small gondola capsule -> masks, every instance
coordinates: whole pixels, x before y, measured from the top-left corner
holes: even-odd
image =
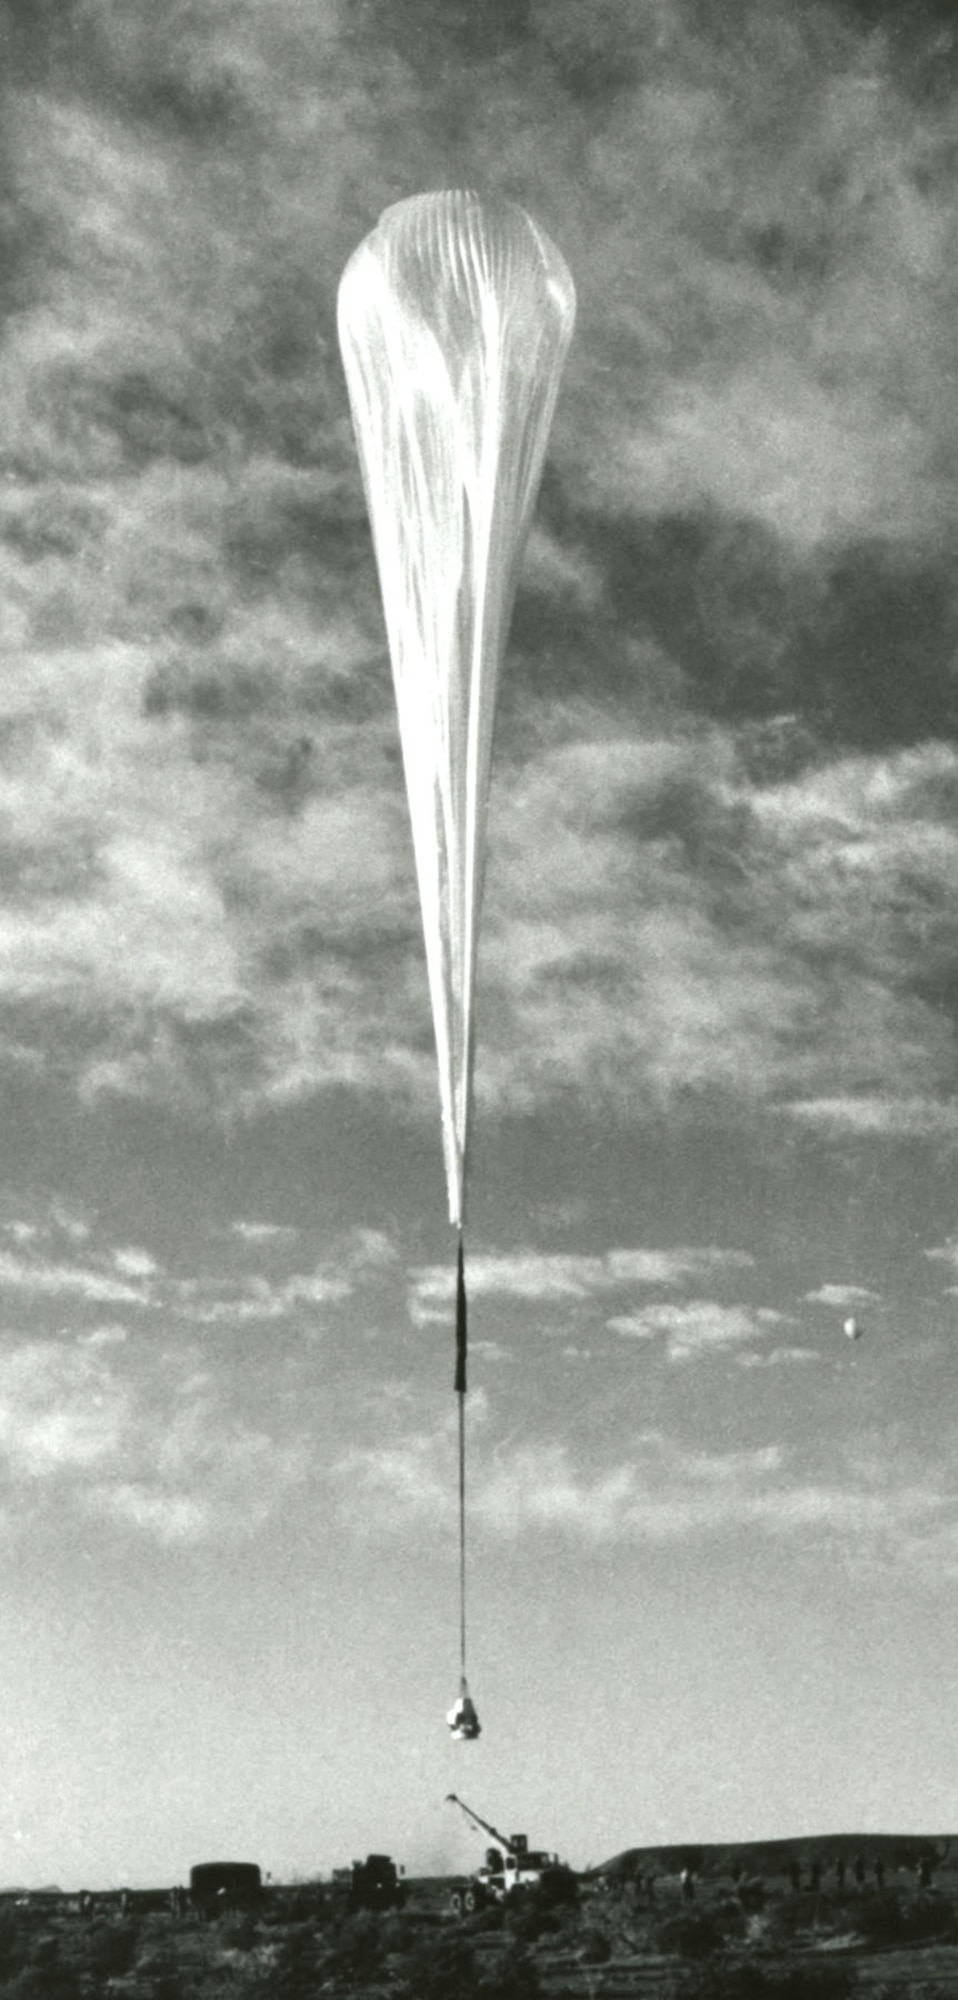
[[[475,1707],[469,1694],[465,1681],[463,1680],[459,1696],[447,1716],[448,1725],[451,1733],[456,1740],[468,1741],[477,1739],[481,1731],[481,1727]]]

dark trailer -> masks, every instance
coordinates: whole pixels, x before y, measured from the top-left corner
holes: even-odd
[[[258,1906],[262,1896],[262,1882],[260,1866],[254,1863],[223,1861],[194,1865],[190,1872],[190,1897],[194,1907],[206,1915],[213,1915],[225,1910],[250,1909]]]

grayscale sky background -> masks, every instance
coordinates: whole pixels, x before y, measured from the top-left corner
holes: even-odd
[[[224,1851],[289,1878],[380,1848],[416,1870],[474,1863],[481,1845],[443,1802],[448,1789],[581,1864],[635,1843],[845,1830],[954,1830],[958,1752],[951,1713],[958,1581],[958,926],[956,221],[958,51],[947,5],[723,0],[2,0],[0,490],[0,1692],[0,1883],[172,1882]],[[502,191],[533,211],[573,269],[580,307],[502,684],[480,964],[471,1223],[471,1681],[485,1732],[472,1748],[446,1739],[458,1668],[451,1267],[431,1026],[388,659],[334,328],[339,272],[387,202],[450,184]]]

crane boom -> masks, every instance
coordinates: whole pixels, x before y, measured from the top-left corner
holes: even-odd
[[[507,1852],[512,1853],[516,1852],[516,1844],[514,1840],[503,1835],[490,1823],[477,1813],[453,1792],[446,1795],[446,1802],[455,1803],[477,1827],[483,1830],[493,1837]]]

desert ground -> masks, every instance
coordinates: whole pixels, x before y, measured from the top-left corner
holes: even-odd
[[[635,1849],[577,1879],[574,1899],[550,1904],[531,1891],[460,1917],[452,1909],[454,1878],[408,1878],[398,1909],[355,1908],[342,1884],[318,1881],[266,1886],[258,1905],[203,1917],[183,1895],[159,1890],[76,1896],[54,1892],[8,1892],[0,1905],[0,1995],[29,2000],[80,2000],[99,1995],[127,2000],[303,2000],[320,1993],[341,2000],[532,2000],[539,1996],[621,2000],[637,1994],[677,2000],[837,2000],[859,1993],[871,2000],[911,1995],[931,2000],[958,1993],[958,1841],[887,1836],[837,1837],[724,1847]]]

